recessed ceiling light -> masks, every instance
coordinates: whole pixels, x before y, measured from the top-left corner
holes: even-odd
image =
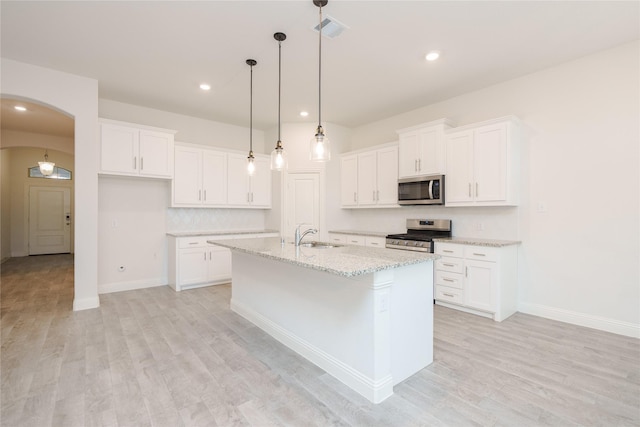
[[[27,108],[23,106],[19,105],[15,105],[17,106],[14,106],[14,109],[18,111],[25,112],[23,111],[27,111]]]
[[[439,58],[440,54],[440,52],[436,51],[430,51],[426,56],[426,60],[431,61],[433,61]]]
[[[199,85],[201,86],[199,86],[201,90],[207,91],[211,89],[211,86],[209,84],[203,83],[201,84]]]
[[[299,114],[301,115],[299,116],[306,117],[310,114],[306,111],[302,111]]]

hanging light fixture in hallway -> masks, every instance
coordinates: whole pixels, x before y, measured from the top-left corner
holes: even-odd
[[[38,162],[39,168],[40,171],[43,176],[49,176],[53,174],[55,163],[53,162],[49,162],[48,159],[48,152],[49,151],[45,150],[45,161],[42,161]]]
[[[278,32],[274,34],[274,39],[278,41],[279,57],[279,63],[278,102],[278,137],[275,148],[271,153],[271,169],[279,171],[286,169],[287,165],[287,153],[285,152],[281,142],[281,43],[286,39],[286,35],[284,33]]]

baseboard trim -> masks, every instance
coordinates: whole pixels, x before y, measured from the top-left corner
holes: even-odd
[[[166,278],[156,278],[154,279],[146,279],[137,281],[129,282],[119,282],[103,284],[98,285],[98,293],[102,294],[126,291],[148,288],[162,286],[169,284]]]
[[[73,305],[73,311],[78,311],[96,308],[100,306],[99,296],[94,296],[96,297],[84,298],[82,299],[74,298]]]
[[[640,338],[640,325],[597,316],[582,314],[584,313],[575,312],[542,305],[526,303],[519,303],[519,310],[520,312],[550,319],[572,324],[591,328],[622,335],[636,338]]]
[[[380,403],[393,394],[393,381],[390,374],[377,381],[374,380],[297,336],[248,307],[231,299],[231,309],[257,326],[285,345],[321,368],[374,403]]]

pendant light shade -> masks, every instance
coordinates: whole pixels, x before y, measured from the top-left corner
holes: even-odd
[[[55,163],[53,162],[49,162],[48,159],[48,153],[49,152],[45,151],[45,161],[38,162],[39,168],[40,171],[43,176],[48,176],[52,175],[54,169]]]
[[[252,85],[253,79],[253,68],[258,62],[252,59],[247,59],[246,62],[250,67],[250,129],[250,149],[249,154],[247,158],[248,161],[247,166],[247,171],[250,176],[254,175],[255,171],[255,159],[254,154],[252,150],[252,129],[253,131],[252,122],[252,111],[253,89]]]
[[[278,41],[279,57],[279,67],[278,98],[278,139],[275,147],[271,154],[271,170],[281,171],[286,169],[287,165],[287,154],[284,150],[281,140],[281,43],[286,39],[286,35],[280,32],[274,33],[274,39]]]
[[[323,162],[330,160],[330,142],[324,133],[321,122],[321,80],[322,36],[323,23],[322,16],[322,7],[328,3],[328,0],[313,0],[313,2],[319,9],[319,23],[318,27],[319,39],[319,58],[318,63],[319,67],[318,80],[318,125],[315,136],[310,140],[310,159],[314,161]]]

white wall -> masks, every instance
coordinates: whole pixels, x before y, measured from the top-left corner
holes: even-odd
[[[74,195],[76,202],[74,279],[75,287],[73,309],[78,310],[97,307],[99,303],[97,291],[97,174],[97,162],[98,154],[96,133],[98,112],[98,82],[92,79],[73,75],[30,65],[2,58],[1,67],[1,93],[3,97],[29,100],[54,107],[74,117],[75,153],[75,164],[74,168],[76,181]]]
[[[19,147],[43,147],[54,150],[73,155],[74,153],[74,138],[65,137],[29,132],[2,129],[1,132],[0,144],[2,148]]]
[[[7,150],[0,150],[0,263],[8,260],[11,256],[11,205],[10,201],[11,187],[10,169],[11,159],[11,153]]]
[[[639,134],[640,120],[639,97],[639,42],[634,42],[579,59],[565,64],[354,129],[351,150],[387,142],[397,137],[394,130],[448,116],[460,125],[512,114],[522,119],[526,133],[522,147],[522,199],[519,208],[415,208],[390,211],[354,211],[349,213],[349,226],[386,229],[412,216],[453,218],[454,235],[503,238],[521,240],[519,255],[520,284],[519,289],[520,311],[633,336],[640,336],[639,213]],[[544,202],[549,210],[543,214],[535,211],[539,202]],[[475,231],[477,221],[484,222],[484,232]]]

